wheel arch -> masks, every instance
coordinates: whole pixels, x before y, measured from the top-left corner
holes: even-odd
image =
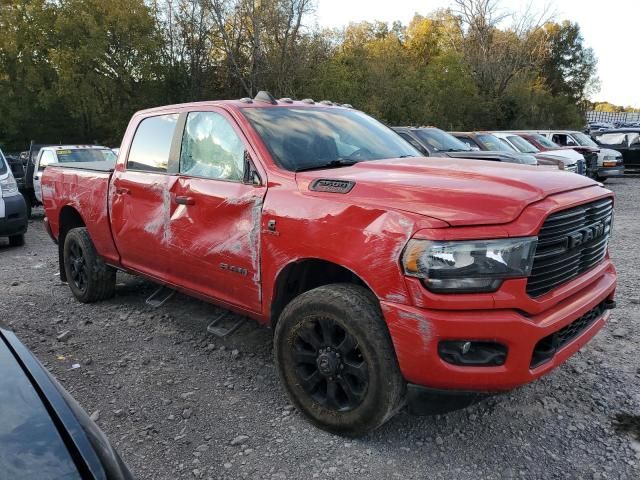
[[[273,287],[270,310],[270,319],[272,328],[274,328],[282,311],[291,300],[305,292],[321,286],[336,283],[347,283],[359,285],[367,289],[375,296],[375,292],[359,275],[343,265],[320,258],[303,258],[294,260],[285,265],[277,274]]]

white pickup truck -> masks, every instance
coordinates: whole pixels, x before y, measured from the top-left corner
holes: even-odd
[[[115,162],[117,156],[109,147],[90,145],[61,145],[59,146],[50,146],[44,147],[40,150],[36,159],[33,171],[33,186],[36,199],[41,205],[42,201],[41,182],[42,173],[47,166],[54,163],[71,163],[105,161],[110,161]]]

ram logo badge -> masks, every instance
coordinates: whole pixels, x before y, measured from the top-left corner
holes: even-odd
[[[351,181],[330,179],[317,179],[313,181],[309,187],[309,190],[314,191],[320,192],[335,193],[345,194],[350,192],[355,185],[355,182]]]

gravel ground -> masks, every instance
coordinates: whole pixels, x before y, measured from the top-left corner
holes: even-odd
[[[348,440],[314,429],[292,408],[280,386],[272,359],[271,331],[250,320],[225,341],[206,334],[206,326],[222,309],[179,295],[158,310],[146,306],[144,300],[155,288],[151,283],[121,273],[115,299],[87,306],[75,301],[67,286],[58,281],[56,248],[45,233],[40,217],[31,222],[25,247],[11,248],[0,238],[0,294],[1,316],[101,426],[139,479],[218,478],[222,479],[397,478],[406,479],[431,478],[584,478],[640,478],[640,374],[638,358],[640,307],[640,179],[624,178],[607,184],[617,193],[617,209],[611,251],[619,271],[618,304],[610,323],[595,339],[565,365],[534,384],[445,416],[413,417],[403,412],[373,434],[359,440]]]

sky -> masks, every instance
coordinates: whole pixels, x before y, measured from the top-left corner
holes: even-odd
[[[546,5],[557,14],[556,19],[574,21],[580,25],[586,46],[592,48],[598,60],[598,75],[601,85],[600,91],[592,96],[592,101],[608,101],[618,105],[640,107],[640,60],[636,49],[640,46],[640,0],[552,0],[547,2],[531,0],[499,0],[501,8],[507,11],[523,12],[530,3],[534,9],[543,9]],[[416,12],[425,15],[436,9],[451,6],[453,2],[446,0],[317,0],[316,14],[319,25],[329,27],[340,27],[352,22],[380,20],[390,22],[398,19],[406,25]]]

